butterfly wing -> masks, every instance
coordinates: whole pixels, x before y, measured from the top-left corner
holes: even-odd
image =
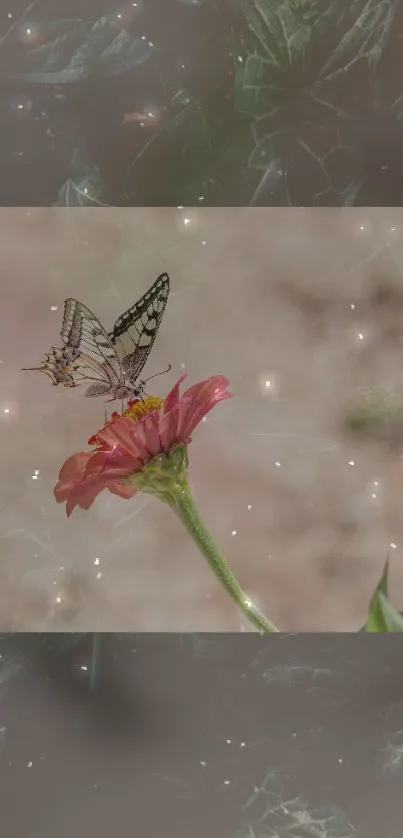
[[[162,273],[144,295],[130,308],[119,317],[109,335],[110,342],[116,349],[117,354],[120,359],[124,372],[130,384],[134,386],[146,362],[156,337],[162,317],[164,313],[170,290],[170,280],[167,273]]]
[[[124,385],[123,371],[115,349],[110,340],[106,331],[96,316],[83,304],[72,298],[68,298],[65,302],[63,322],[61,332],[61,337],[66,349],[74,353],[75,357],[73,362],[71,375],[74,387],[83,382],[93,382],[86,392],[87,397],[111,393],[115,398],[117,393]]]
[[[34,368],[23,368],[29,370],[33,370],[42,372],[50,377],[54,385],[62,384],[66,387],[74,387],[73,374],[73,369],[72,364],[77,356],[77,352],[65,346],[63,347],[52,347],[49,353],[47,353],[41,366]]]

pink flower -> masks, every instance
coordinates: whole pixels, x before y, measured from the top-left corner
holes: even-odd
[[[210,410],[221,401],[231,396],[227,389],[229,382],[224,376],[215,376],[191,386],[180,396],[180,385],[187,376],[183,375],[163,401],[154,397],[139,401],[131,402],[123,415],[114,413],[110,421],[88,441],[95,445],[93,451],[75,453],[63,464],[54,492],[57,502],[66,502],[66,510],[68,517],[77,505],[86,510],[90,507],[99,493],[104,489],[124,498],[131,498],[138,489],[126,481],[142,472],[152,460],[162,454],[168,455],[175,445],[187,446],[191,439],[192,432]]]

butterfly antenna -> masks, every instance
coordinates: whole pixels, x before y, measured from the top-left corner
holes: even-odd
[[[150,380],[163,374],[165,374],[169,372],[172,368],[172,364],[168,364],[167,368],[145,379],[142,383],[144,384],[148,382]]]

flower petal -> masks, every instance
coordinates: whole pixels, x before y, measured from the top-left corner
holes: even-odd
[[[160,413],[157,411],[150,414],[143,420],[139,424],[137,432],[139,439],[141,439],[143,447],[143,464],[161,452],[162,449],[159,428],[160,424]]]
[[[177,404],[179,400],[179,396],[180,386],[182,382],[187,378],[187,374],[183,374],[168,394],[164,401],[163,410],[162,409],[163,414],[169,412]]]
[[[130,485],[125,485],[121,483],[114,483],[107,487],[110,492],[122,498],[129,499],[137,493],[137,489]]]
[[[128,417],[121,417],[106,425],[96,435],[98,443],[103,447],[112,448],[120,447],[128,454],[133,453],[134,456],[138,456],[135,447],[135,432],[137,424],[134,420]]]
[[[194,429],[213,407],[221,401],[233,396],[227,389],[229,383],[228,379],[223,376],[214,376],[206,380],[192,386],[186,390],[182,397],[181,402],[183,406],[181,412],[179,430],[180,435],[186,438],[190,437]]]
[[[85,510],[89,509],[92,504],[98,495],[102,490],[103,487],[98,484],[88,485],[84,484],[72,490],[66,498],[66,513],[69,518],[76,506],[78,506]],[[56,499],[60,502],[60,499]]]
[[[66,481],[60,478],[54,489],[54,495],[58,503],[66,502],[66,511],[68,518],[77,505],[85,509],[89,508],[97,496],[104,487],[103,483],[99,479],[95,480],[87,480],[81,476],[75,481],[72,480]]]
[[[83,479],[88,462],[91,457],[93,452],[79,452],[73,455],[65,461],[60,471],[57,483],[55,487],[54,492],[56,499],[61,501],[65,500],[70,491]]]
[[[179,441],[187,442],[186,440],[181,438],[179,431],[181,406],[183,402],[183,397],[182,395],[180,402],[175,405],[171,411],[160,418],[160,433],[161,445],[164,452],[167,453],[174,444]]]
[[[142,466],[141,461],[119,449],[115,449],[110,451],[105,451],[97,448],[94,452],[85,469],[85,476],[88,478],[96,478],[106,480],[113,482],[127,476]]]
[[[91,452],[79,452],[68,459],[63,465],[56,485],[54,489],[54,495],[58,503],[66,502],[66,511],[68,518],[76,506],[86,509],[90,508],[99,493],[106,488],[116,488],[119,477],[124,477],[128,474],[127,461],[122,468],[122,462],[119,467],[111,468],[108,464],[108,453],[101,451]],[[132,487],[120,487],[114,491],[124,497],[131,497],[135,492]],[[130,458],[130,467],[135,471],[132,458]]]

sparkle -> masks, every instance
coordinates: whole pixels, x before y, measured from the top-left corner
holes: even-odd
[[[349,460],[348,463],[350,466],[354,466],[355,464],[354,460]]]
[[[10,408],[4,408],[4,412],[5,414],[9,414],[10,412]]]
[[[244,747],[246,746],[246,742],[242,741],[240,744],[240,747]]]
[[[96,557],[94,560],[94,565],[97,565],[95,566],[99,565],[100,561],[99,557]]]
[[[236,530],[232,530],[232,536],[234,536],[238,533],[237,532]]]
[[[184,225],[186,226],[190,224],[191,223],[191,219],[187,217],[186,216],[183,220]]]
[[[203,767],[207,766],[206,765],[206,762],[204,761],[200,761],[200,765]]]
[[[231,739],[227,739],[225,740],[227,744],[231,744],[232,742],[232,740]]]
[[[30,768],[33,766],[33,762],[31,761],[30,760],[27,764],[27,767]]]
[[[98,572],[96,575],[96,579],[98,580],[103,577],[101,576],[103,575],[102,572]]]
[[[388,545],[393,549],[396,549],[397,547],[396,543],[392,542]]]
[[[203,246],[205,246],[207,242],[205,241],[207,240],[203,240],[202,243]]]
[[[58,594],[55,598],[56,603],[60,604],[61,602],[61,596],[59,595]]]
[[[276,461],[275,464],[276,467],[279,468],[281,467],[281,463],[278,461]]]
[[[252,506],[251,504],[248,504],[247,508],[249,512],[251,510]]]
[[[355,310],[355,305],[356,304],[352,303],[351,302],[350,307],[352,310]]]
[[[397,228],[394,226],[392,227],[391,228],[391,232],[396,232]]]
[[[79,668],[83,671],[88,671],[88,667],[87,665],[83,665]]]
[[[56,311],[58,310],[58,306],[56,305],[51,305],[50,310],[52,311]]]
[[[224,785],[229,785],[231,781],[229,779],[225,779],[227,780],[224,780]]]

